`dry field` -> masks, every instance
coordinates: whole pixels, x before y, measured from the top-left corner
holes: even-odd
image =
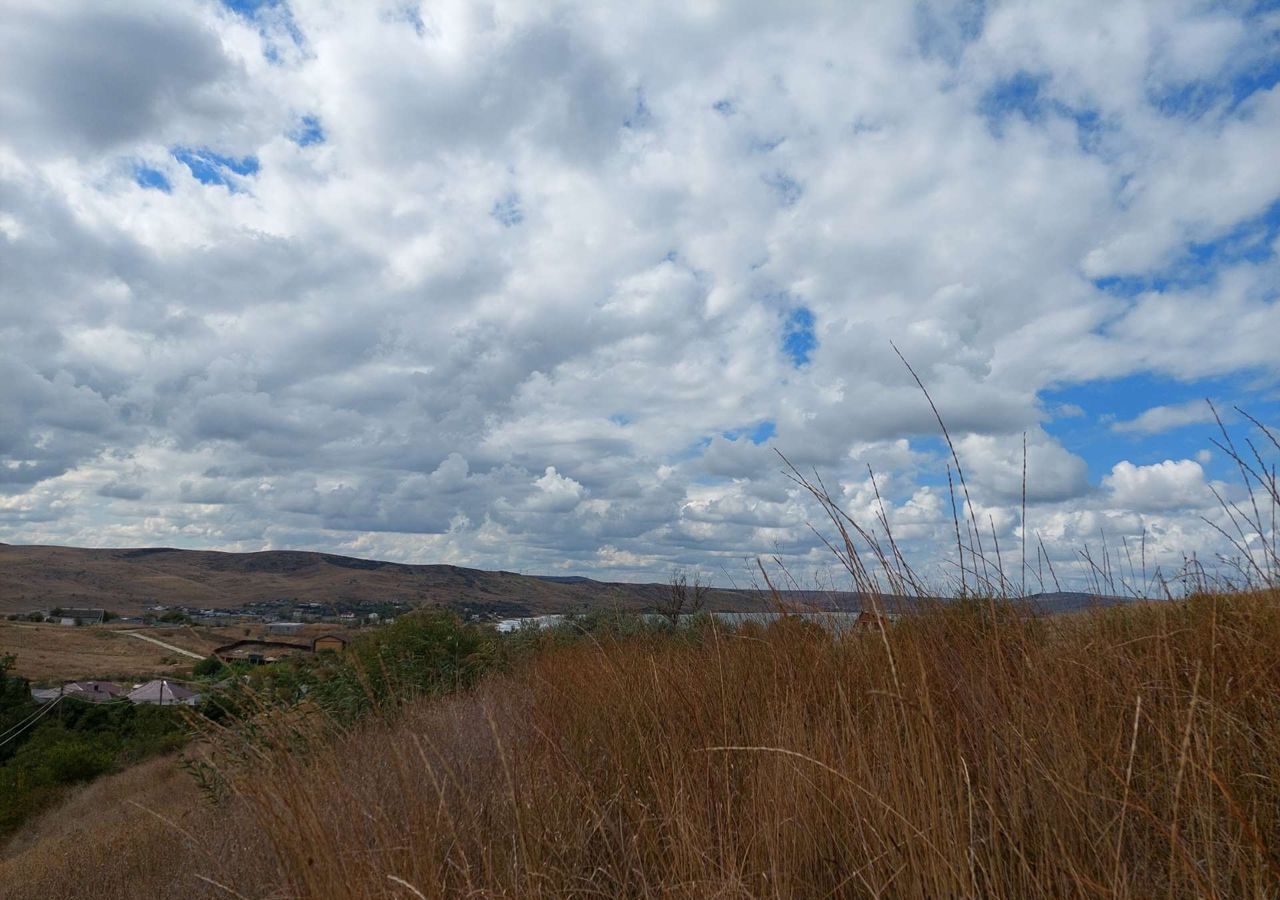
[[[167,675],[177,677],[190,673],[195,660],[123,632],[133,631],[203,656],[218,646],[241,638],[266,636],[263,625],[145,627],[114,624],[76,627],[0,620],[0,654],[14,654],[17,658],[14,674],[38,683],[87,678],[111,678]],[[332,633],[349,634],[351,630],[324,625],[309,625],[298,636],[273,638],[278,640],[305,642],[320,634]]]
[[[836,636],[799,622],[694,636],[601,637],[545,647],[507,673],[491,675],[468,693],[414,703],[348,732],[313,733],[290,714],[243,746],[226,734],[222,770],[232,790],[225,806],[204,805],[167,829],[150,825],[131,840],[104,826],[116,851],[68,874],[75,851],[47,840],[0,867],[12,897],[165,897],[130,888],[128,871],[152,885],[182,883],[197,897],[213,879],[243,898],[634,897],[638,898],[979,897],[1031,898],[1276,897],[1280,886],[1280,595],[1273,593],[1098,611],[1052,625],[994,605],[937,610],[880,632]],[[176,835],[217,850],[178,852]]]
[[[123,633],[127,630],[140,630],[146,635],[196,653],[205,654],[219,643],[208,629],[160,628],[134,629],[113,626],[99,627],[90,626],[76,627],[8,621],[0,621],[0,654],[14,654],[17,658],[14,674],[39,682],[92,678],[161,675],[178,676],[190,672],[195,660]]]

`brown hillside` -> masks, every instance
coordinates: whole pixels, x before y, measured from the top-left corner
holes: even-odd
[[[651,606],[665,588],[659,585],[608,583],[582,579],[547,579],[507,572],[491,572],[444,565],[410,565],[299,551],[236,553],[155,548],[133,549],[94,549],[0,544],[0,614],[56,607],[103,607],[121,614],[136,613],[151,605],[233,608],[249,603],[274,601],[336,603],[387,601],[474,608],[511,616],[565,612],[587,608],[643,609]],[[751,592],[720,591],[712,597],[716,609],[761,609],[761,600]]]

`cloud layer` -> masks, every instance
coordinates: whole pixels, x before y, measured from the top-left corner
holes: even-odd
[[[980,515],[1010,548],[1019,545],[1024,434],[1027,448],[1028,525],[1066,569],[1083,541],[1150,534],[1153,555],[1220,552],[1210,483],[1230,474],[1212,459],[1200,395],[1274,414],[1280,221],[1280,12],[1206,9],[1197,4],[646,4],[641,8],[545,2],[337,4],[293,3],[18,4],[0,22],[0,540],[234,548],[309,547],[388,558],[657,579],[676,563],[739,578],[744,558],[777,553],[800,571],[819,571],[827,558],[806,525],[816,511],[781,473],[775,447],[802,469],[817,468],[855,514],[874,515],[879,502],[927,569],[946,573],[951,524],[943,448],[932,412],[890,342],[913,364],[948,421]]]

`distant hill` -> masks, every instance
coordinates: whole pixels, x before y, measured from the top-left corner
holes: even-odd
[[[0,613],[64,606],[103,607],[125,615],[156,604],[210,608],[231,608],[254,602],[351,603],[366,601],[398,601],[421,605],[470,606],[512,616],[568,611],[590,605],[638,608],[652,603],[654,586],[608,585],[595,582],[564,584],[507,572],[489,572],[446,565],[409,565],[305,551],[273,551],[233,553],[155,548],[131,549],[87,549],[47,546],[0,545]]]
[[[667,589],[666,585],[604,582],[580,576],[533,576],[444,565],[412,565],[305,551],[272,551],[234,553],[166,548],[98,549],[0,544],[0,614],[56,607],[95,607],[131,615],[153,605],[233,609],[252,602],[339,603],[398,601],[418,605],[435,605],[512,617],[597,609],[651,610]],[[753,590],[716,589],[708,599],[709,610],[758,612],[769,607],[765,595]],[[786,600],[802,606],[851,610],[860,607],[859,594],[788,592]],[[1096,598],[1086,594],[1040,594],[1037,603],[1048,613],[1070,612],[1100,602],[1108,605],[1119,598]],[[887,598],[887,606],[904,605],[906,600]]]
[[[1029,603],[1040,612],[1051,615],[1079,612],[1089,608],[1113,606],[1133,602],[1130,598],[1111,595],[1097,595],[1089,593],[1059,591],[1031,595],[1026,598]]]
[[[579,576],[543,577],[442,565],[412,565],[304,551],[268,551],[245,553],[182,550],[170,548],[98,549],[0,544],[0,614],[56,607],[98,607],[129,615],[156,604],[208,608],[232,608],[255,602],[334,603],[397,601],[418,605],[437,605],[515,616],[614,608],[637,610],[651,608],[666,589],[665,585],[603,582]],[[714,591],[709,603],[715,609],[749,611],[763,609],[763,597],[750,591]]]

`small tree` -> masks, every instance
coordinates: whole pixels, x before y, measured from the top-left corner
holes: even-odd
[[[656,611],[672,625],[677,625],[681,615],[699,613],[705,605],[711,587],[702,583],[699,575],[695,571],[691,585],[687,573],[682,569],[675,569],[672,574],[665,593],[656,605]]]

